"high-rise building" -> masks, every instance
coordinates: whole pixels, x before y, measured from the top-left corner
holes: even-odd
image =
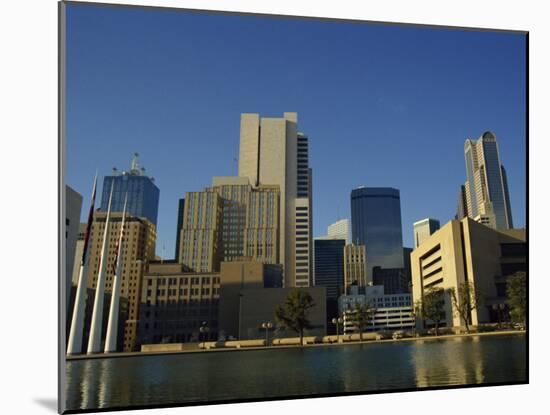
[[[341,219],[327,227],[327,235],[315,238],[319,240],[326,239],[341,239],[345,240],[347,244],[351,243],[350,234],[349,219]]]
[[[65,300],[66,311],[68,316],[69,310],[69,305],[71,292],[73,269],[75,261],[75,253],[77,245],[80,222],[81,209],[82,205],[82,196],[70,187],[66,185],[65,190],[66,203],[65,234],[66,251],[65,286],[66,291]]]
[[[182,198],[178,200],[177,228],[176,233],[176,238],[175,251],[174,258],[177,260],[179,256],[181,240],[180,241],[181,235],[181,231],[183,227],[184,210],[185,204],[185,200],[186,199]]]
[[[427,218],[422,220],[418,221],[413,224],[414,238],[414,244],[416,248],[425,240],[436,231],[440,228],[440,223],[437,219]]]
[[[123,262],[121,284],[120,330],[122,331],[123,342],[118,345],[119,350],[128,352],[138,350],[136,344],[142,281],[143,273],[148,262],[154,259],[155,252],[156,232],[155,226],[145,218],[140,218],[126,215],[125,235],[122,247],[122,254]],[[89,253],[89,263],[87,285],[90,290],[95,290],[100,267],[101,249],[107,213],[96,211],[92,225]],[[117,245],[123,214],[111,212],[109,227],[108,244],[105,272],[105,292],[108,296],[112,290],[115,268]],[[93,296],[88,295],[87,308],[87,321],[91,316],[91,306],[93,302]],[[106,311],[103,315],[103,334],[105,331],[108,314]],[[89,321],[83,326],[88,330],[90,326]],[[110,304],[106,300],[103,304]],[[87,345],[87,340],[82,343]]]
[[[297,130],[297,113],[285,112],[282,118],[261,117],[257,114],[242,114],[240,132],[239,176],[248,178],[253,188],[262,185],[276,185],[280,187],[279,258],[284,267],[284,287],[306,287],[312,285],[312,190],[312,172],[309,167],[308,146],[308,137]]]
[[[344,293],[347,293],[352,285],[356,285],[364,288],[373,280],[368,278],[367,273],[367,257],[366,250],[364,245],[357,245],[352,244],[344,246]]]
[[[344,291],[344,248],[346,244],[346,239],[315,239],[314,244],[314,286],[322,286],[326,288],[326,292],[327,328],[331,332],[334,325],[328,323],[334,318],[338,316],[338,298]]]
[[[365,245],[368,257],[367,274],[368,280],[372,281],[372,271],[375,266],[386,268],[403,268],[403,254],[400,194],[398,189],[386,188],[359,187],[351,192],[351,199],[352,243],[360,245]]]
[[[453,219],[431,236],[412,252],[411,257],[414,301],[422,301],[427,290],[433,287],[444,289],[445,316],[442,326],[451,327],[463,326],[464,322],[456,311],[449,289],[457,289],[466,282],[480,295],[480,301],[469,317],[469,324],[473,326],[484,323],[498,323],[500,319],[494,310],[506,306],[506,280],[514,273],[527,270],[527,262],[526,229],[516,229],[496,230],[480,224],[470,218],[465,218],[459,221]],[[423,327],[426,323],[417,319],[417,325]]]
[[[460,191],[457,213],[457,219],[462,219],[466,216],[495,229],[511,229],[513,226],[506,172],[501,162],[498,146],[494,133],[487,131],[476,141],[468,138],[465,142],[464,149],[467,181]]]
[[[279,186],[261,185],[255,188],[250,185],[247,177],[214,177],[212,186],[201,192],[187,192],[180,241],[179,262],[184,264],[195,272],[219,272],[220,261],[228,262],[247,257],[266,264],[279,264]]]
[[[111,187],[113,185],[112,205],[110,209],[114,212],[122,212],[127,194],[127,212],[134,216],[148,219],[152,224],[156,226],[157,222],[159,199],[159,189],[155,184],[153,178],[145,175],[145,169],[139,165],[138,153],[135,153],[132,161],[130,170],[120,172],[114,167],[112,176],[105,176],[103,184],[101,204],[101,211],[107,212]]]

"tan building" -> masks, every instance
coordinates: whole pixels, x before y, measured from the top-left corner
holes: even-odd
[[[518,271],[526,271],[526,229],[495,230],[468,218],[459,221],[453,220],[434,233],[412,252],[411,257],[413,292],[413,301],[422,301],[425,290],[431,287],[442,287],[445,291],[445,302],[446,318],[444,325],[448,327],[455,327],[464,325],[453,306],[449,289],[453,288],[458,289],[461,283],[468,281],[481,297],[481,302],[471,314],[470,324],[474,325],[499,321],[492,305],[505,304],[506,278]],[[418,325],[422,327],[423,323],[417,320]]]
[[[218,273],[191,273],[181,263],[173,262],[158,262],[150,263],[148,269],[144,274],[140,300],[142,304],[140,312],[139,344],[196,342],[209,339],[218,339],[218,309],[220,282],[220,277]],[[201,325],[204,331],[201,334]]]
[[[359,245],[349,244],[344,247],[344,294],[348,293],[349,287],[353,284],[363,287],[367,286],[367,266],[366,249],[365,245]]]
[[[282,286],[282,266],[275,264],[266,264],[246,258],[240,260],[231,262],[224,262],[221,264],[220,281],[220,334],[227,338],[231,337],[240,338],[241,332],[239,324],[239,316],[241,312],[241,291],[244,289],[262,289],[273,288]]]
[[[279,263],[279,186],[261,186],[253,189],[246,177],[214,177],[212,187],[206,189],[202,192],[187,192],[186,197],[180,247],[179,262],[196,272],[218,272],[222,261],[231,261],[244,256],[269,264]]]
[[[239,169],[239,176],[248,178],[251,185],[255,188],[261,185],[278,185],[280,190],[279,245],[279,259],[284,268],[285,287],[306,287],[312,285],[312,214],[311,191],[312,173],[309,167],[308,146],[308,137],[297,130],[297,113],[287,112],[281,118],[269,117],[261,117],[257,114],[241,114]]]
[[[136,350],[136,342],[142,277],[147,262],[154,258],[156,235],[155,226],[146,219],[134,217],[127,215],[125,227],[126,231],[123,246],[123,261],[121,291],[121,304],[128,304],[120,309],[123,317],[119,321],[124,324],[123,343],[120,348],[124,351],[131,351]],[[92,226],[89,255],[88,288],[95,291],[100,264],[101,248],[105,225],[106,213],[97,211],[94,215],[94,220]],[[108,246],[106,270],[105,294],[111,294],[114,274],[114,264],[122,217],[122,213],[111,213],[108,240]],[[89,320],[93,298],[88,295],[87,308],[87,321],[85,325],[86,330],[89,330]],[[108,312],[104,312],[103,334],[106,329],[106,321],[108,317]],[[107,306],[109,301],[104,301]],[[87,344],[87,340],[82,343]]]

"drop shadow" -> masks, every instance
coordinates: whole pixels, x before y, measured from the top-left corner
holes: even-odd
[[[55,413],[57,413],[58,409],[57,404],[57,399],[53,398],[34,398],[34,402],[47,409]]]

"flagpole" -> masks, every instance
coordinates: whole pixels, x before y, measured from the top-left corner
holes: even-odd
[[[112,181],[107,214],[103,238],[99,270],[96,284],[96,288],[89,339],[88,343],[87,354],[100,353],[102,325],[106,270],[106,266],[108,254],[108,246],[109,224],[111,209],[112,197],[114,185],[114,181]]]
[[[117,250],[117,255],[114,267],[116,267],[112,288],[111,299],[105,346],[104,351],[105,353],[116,352],[117,346],[118,325],[119,311],[120,296],[122,277],[123,247],[125,224],[127,201],[127,195],[126,193],[124,205],[123,213]]]
[[[89,245],[95,200],[97,179],[97,171],[93,183],[92,195],[90,202],[90,208],[85,233],[83,249],[77,284],[77,288],[73,310],[67,350],[67,355],[78,354],[82,353],[82,344],[85,308],[86,303],[88,264],[88,257]]]

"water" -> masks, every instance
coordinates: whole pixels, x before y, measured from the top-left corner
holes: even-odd
[[[526,381],[526,344],[524,335],[484,336],[454,338],[431,341],[404,342],[232,352],[210,352],[188,354],[71,361],[67,363],[67,409],[91,409],[140,405],[163,405],[216,400],[257,399],[281,396],[377,391],[455,385]]]

